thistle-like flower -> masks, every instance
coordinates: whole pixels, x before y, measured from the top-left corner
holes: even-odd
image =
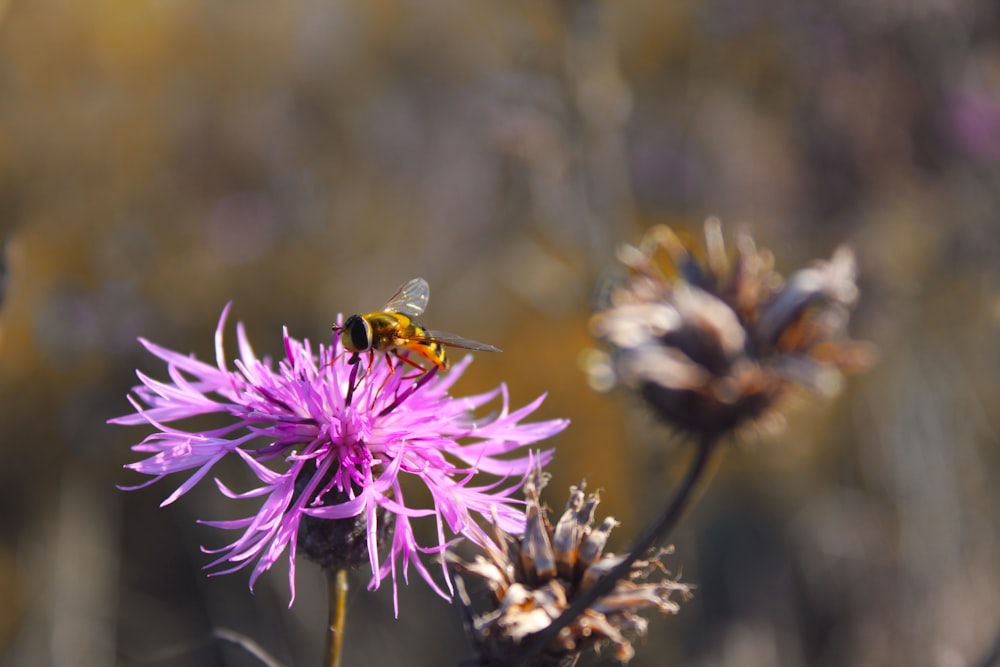
[[[204,522],[210,526],[243,531],[229,546],[212,551],[218,557],[206,567],[221,575],[254,564],[249,586],[288,549],[291,597],[294,601],[295,557],[297,546],[327,569],[369,561],[374,589],[391,573],[395,594],[400,562],[404,578],[411,562],[435,592],[450,597],[436,582],[419,555],[441,553],[449,543],[448,532],[487,546],[489,537],[474,519],[477,515],[495,521],[504,531],[519,532],[525,527],[524,515],[511,495],[520,487],[534,460],[548,461],[552,454],[505,456],[563,430],[566,420],[523,423],[545,397],[510,412],[506,387],[470,397],[453,397],[448,392],[472,359],[467,357],[444,376],[433,369],[416,379],[378,357],[351,364],[338,336],[314,353],[308,340],[298,341],[284,331],[284,357],[277,365],[254,354],[241,323],[236,325],[240,358],[228,369],[222,340],[228,305],[223,311],[215,336],[215,366],[140,339],[147,350],[167,363],[169,381],[162,382],[138,373],[141,383],[130,397],[136,413],[111,420],[117,424],[154,426],[155,431],[132,449],[150,456],[125,467],[152,477],[143,487],[176,472],[189,475],[162,503],[172,503],[198,483],[222,459],[242,461],[260,482],[256,487],[238,493],[216,479],[217,488],[230,499],[263,498],[257,512],[241,520]],[[427,546],[418,543],[411,521],[432,516],[437,526],[437,543]],[[222,423],[211,431],[188,430],[174,423],[188,418],[217,413]],[[424,506],[413,506],[404,494],[408,477],[425,485],[431,500]],[[500,412],[477,420],[472,411],[500,397]],[[379,555],[380,534],[389,538],[388,554],[383,563]],[[494,476],[488,483],[473,484],[480,474]]]
[[[662,569],[659,553],[647,560],[635,560],[628,575],[618,580],[614,588],[573,620],[535,657],[521,653],[527,637],[544,630],[569,607],[573,601],[626,557],[603,553],[609,534],[618,523],[610,516],[594,527],[594,513],[599,500],[597,494],[584,495],[585,485],[573,486],[564,513],[553,528],[539,497],[548,477],[537,466],[524,487],[527,504],[527,526],[522,539],[498,533],[495,542],[502,547],[489,546],[470,564],[449,552],[448,556],[471,580],[483,580],[489,589],[490,608],[478,615],[460,579],[457,583],[466,623],[477,651],[478,666],[517,665],[536,667],[573,664],[584,650],[612,645],[616,657],[623,662],[630,660],[634,652],[630,639],[645,635],[647,622],[638,612],[651,608],[670,614],[679,612],[679,603],[671,597],[690,598],[689,586],[666,578],[656,582],[645,581],[653,569]]]
[[[737,237],[735,258],[727,254],[719,221],[711,218],[705,223],[706,251],[702,260],[666,226],[653,227],[638,247],[624,246],[618,256],[628,272],[627,279],[610,293],[610,305],[592,318],[592,332],[608,346],[610,352],[591,355],[588,365],[592,385],[601,390],[620,384],[636,390],[666,423],[710,439],[732,430],[779,416],[775,408],[797,386],[831,395],[839,386],[843,372],[863,369],[871,362],[871,347],[844,339],[849,313],[857,298],[854,255],[845,246],[836,250],[831,259],[798,271],[786,281],[774,270],[772,254],[757,248],[748,234]]]

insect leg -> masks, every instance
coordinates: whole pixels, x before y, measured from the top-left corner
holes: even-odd
[[[423,373],[427,372],[427,369],[416,362],[401,354],[397,351],[394,352],[398,359],[407,364],[418,370],[423,374]]]
[[[388,352],[384,355],[385,361],[389,368],[389,372],[377,390],[373,395],[371,409],[374,410],[375,402],[385,387],[395,371],[395,367],[392,362],[392,355],[404,361],[408,361],[405,358],[399,355],[398,351],[393,349]],[[374,357],[374,350],[371,355]]]

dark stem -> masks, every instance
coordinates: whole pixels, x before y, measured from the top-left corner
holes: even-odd
[[[666,538],[673,530],[693,497],[699,481],[706,470],[718,440],[715,436],[704,435],[699,444],[695,456],[678,490],[661,515],[652,522],[635,542],[626,558],[588,589],[584,590],[564,612],[551,624],[543,630],[527,638],[518,658],[524,662],[539,653],[555,639],[561,630],[569,625],[600,598],[613,590],[618,581],[628,575],[634,562],[645,555],[657,542]]]
[[[347,395],[345,399],[345,406],[350,406],[352,401],[354,392],[356,388],[356,383],[359,365],[359,359],[357,353],[347,362],[352,365],[352,367],[348,382],[349,386]]]
[[[347,572],[346,568],[341,568],[333,572],[326,572],[329,594],[329,620],[324,667],[340,667],[341,661],[341,655],[346,617],[346,600],[348,588]]]
[[[985,655],[984,654],[979,661],[971,663],[976,667],[994,667],[1000,663],[1000,634],[998,634],[993,645]]]

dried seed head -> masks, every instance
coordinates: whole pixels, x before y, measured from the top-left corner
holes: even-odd
[[[727,254],[719,221],[711,218],[705,224],[705,257],[700,259],[666,226],[652,228],[637,247],[627,246],[618,254],[628,273],[626,280],[611,292],[609,306],[592,317],[592,333],[607,345],[608,352],[592,352],[584,361],[593,387],[604,390],[620,384],[636,390],[663,420],[683,430],[712,438],[774,415],[782,398],[799,386],[830,395],[838,389],[843,373],[865,369],[872,361],[872,347],[845,339],[849,312],[858,297],[853,253],[843,246],[829,259],[794,273],[786,282],[773,268],[773,257],[765,250],[758,250],[749,235],[737,237],[735,257]]]
[[[514,664],[540,667],[572,664],[585,649],[613,646],[615,657],[626,663],[634,653],[630,639],[645,634],[647,622],[638,613],[652,607],[663,613],[677,613],[680,604],[671,597],[689,598],[689,586],[670,580],[646,583],[645,578],[655,569],[663,570],[657,554],[653,559],[636,561],[630,575],[617,582],[616,587],[561,631],[556,639],[539,655],[526,660],[518,653],[526,637],[546,628],[571,605],[576,596],[613,568],[624,557],[603,553],[608,534],[618,523],[610,517],[594,528],[594,512],[599,501],[597,494],[586,495],[583,484],[571,488],[566,510],[553,528],[538,495],[548,478],[538,467],[524,484],[528,519],[525,536],[517,538],[497,532],[498,549],[489,547],[470,564],[449,553],[449,557],[468,578],[484,581],[490,593],[488,610],[476,613],[460,579],[456,582],[470,634],[478,652],[478,665],[485,667]]]

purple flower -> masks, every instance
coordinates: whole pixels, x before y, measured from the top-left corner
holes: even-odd
[[[491,540],[475,520],[477,515],[494,522],[504,531],[522,533],[526,519],[511,496],[522,484],[537,457],[546,464],[552,452],[504,456],[562,431],[567,420],[521,423],[545,398],[510,412],[506,387],[470,397],[454,397],[448,392],[472,359],[468,356],[444,376],[433,369],[417,377],[405,366],[393,370],[381,355],[352,365],[335,332],[331,346],[320,345],[315,355],[308,340],[298,341],[284,332],[285,357],[274,367],[269,359],[255,356],[241,323],[236,324],[240,357],[229,371],[223,347],[223,329],[230,305],[225,306],[215,336],[215,366],[140,339],[141,344],[167,364],[170,381],[160,382],[141,373],[131,401],[137,412],[110,421],[119,425],[150,424],[157,430],[132,448],[150,456],[125,467],[153,477],[138,489],[173,473],[187,473],[187,477],[161,504],[168,505],[192,488],[223,458],[241,459],[261,483],[240,493],[215,480],[221,493],[233,499],[263,498],[258,512],[244,519],[203,523],[242,532],[230,545],[213,551],[215,574],[232,572],[254,563],[249,586],[289,548],[291,597],[294,601],[295,558],[301,524],[325,520],[360,522],[373,578],[369,588],[375,588],[391,573],[395,598],[400,563],[405,580],[411,563],[434,590],[448,599],[418,555],[444,552],[452,539],[447,535],[466,537],[483,546]],[[210,412],[223,414],[224,425],[209,431],[189,431],[173,423]],[[433,516],[438,530],[436,544],[420,545],[411,522]],[[422,481],[432,500],[425,506],[412,505],[404,494],[408,477]],[[500,411],[486,418],[474,418],[473,411],[499,397]],[[380,563],[379,538],[389,532],[388,556]],[[492,476],[488,484],[473,484],[481,473]],[[386,516],[395,520],[387,532]]]

